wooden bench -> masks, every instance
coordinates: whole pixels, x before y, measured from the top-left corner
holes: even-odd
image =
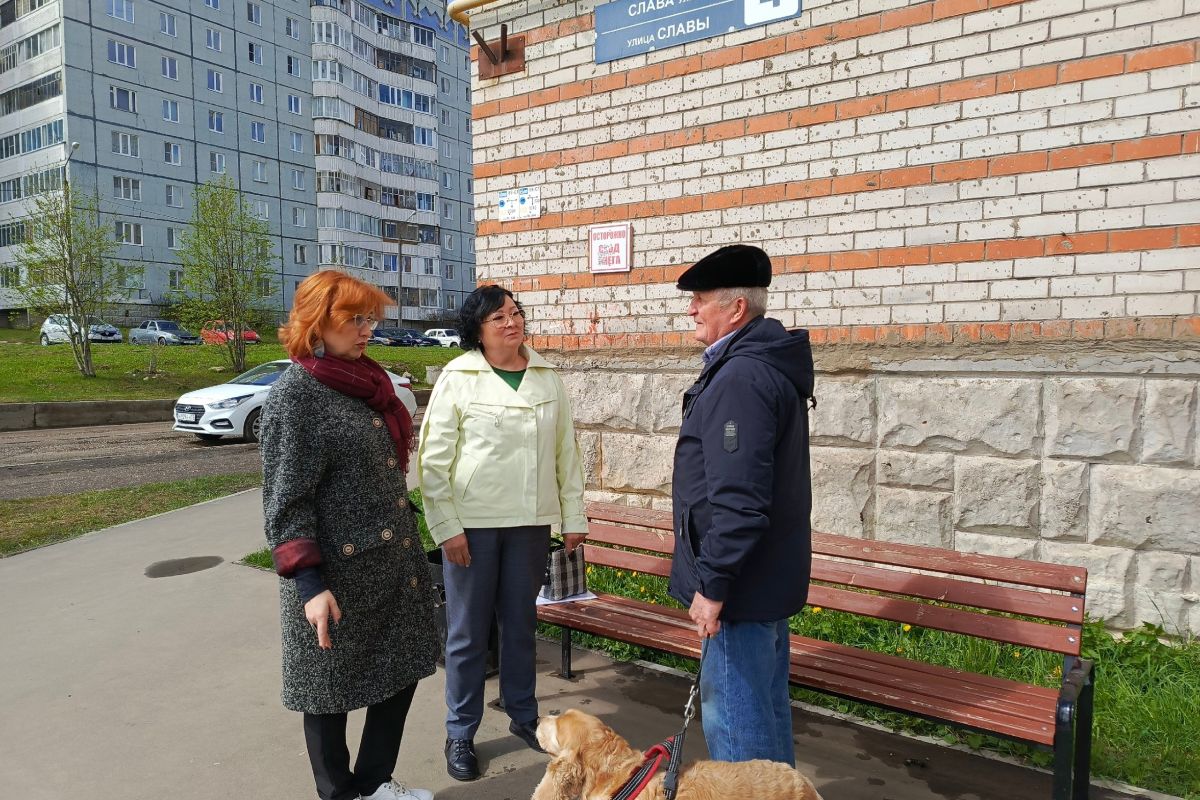
[[[796,686],[1050,749],[1054,755],[1054,800],[1082,800],[1088,797],[1093,687],[1091,662],[1079,658],[1087,574],[1083,568],[814,533],[812,576],[809,603],[814,606],[1062,654],[1062,686],[1047,688],[943,667],[792,634],[790,682]],[[700,641],[685,611],[603,593],[597,599],[538,606],[538,620],[562,627],[562,675],[571,677],[571,630],[576,630],[692,658],[700,656]],[[590,533],[584,550],[588,564],[668,577],[674,540],[670,513],[603,504],[588,507]]]

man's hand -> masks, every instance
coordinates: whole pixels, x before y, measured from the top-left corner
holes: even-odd
[[[329,618],[332,617],[335,624],[340,622],[342,618],[342,612],[333,594],[329,590],[325,590],[308,601],[304,606],[305,616],[311,626],[316,629],[319,649],[332,649],[331,639],[329,635]]]
[[[580,533],[564,534],[564,541],[565,549],[568,555],[574,552],[583,543],[586,538],[586,534]]]
[[[719,615],[723,607],[723,601],[711,601],[696,591],[689,609],[689,617],[696,623],[698,635],[702,639],[717,635],[720,629]]]
[[[445,560],[462,567],[469,567],[471,560],[467,537],[464,533],[453,537],[443,542],[442,547]]]

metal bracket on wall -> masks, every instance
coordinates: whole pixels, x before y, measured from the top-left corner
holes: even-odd
[[[500,29],[500,37],[498,41],[487,42],[478,31],[473,31],[472,35],[480,47],[480,57],[478,61],[478,75],[480,79],[496,78],[505,75],[525,71],[525,37],[521,34],[509,38],[506,24],[501,24]]]

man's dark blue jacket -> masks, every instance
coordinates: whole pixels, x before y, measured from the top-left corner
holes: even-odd
[[[787,331],[778,320],[759,317],[734,333],[712,357],[693,386],[684,395],[683,420],[674,457],[673,496],[675,547],[670,580],[670,596],[689,606],[696,591],[708,599],[725,603],[719,618],[734,621],[775,621],[797,614],[806,602],[811,564],[810,506],[811,502],[807,401],[813,394],[814,376],[807,331]]]

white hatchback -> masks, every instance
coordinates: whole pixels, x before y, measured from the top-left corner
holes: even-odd
[[[65,315],[59,314],[48,315],[41,327],[39,340],[42,346],[59,343],[64,343],[77,336],[78,328],[75,322]],[[122,342],[122,335],[120,330],[111,324],[95,318],[89,318],[88,339],[92,342],[107,342],[118,343]]]
[[[284,359],[265,363],[250,370],[226,383],[187,393],[179,398],[174,409],[174,430],[193,434],[202,439],[214,441],[224,436],[239,436],[249,442],[258,442],[260,435],[261,410],[272,385],[293,362]],[[416,414],[417,404],[408,379],[388,372],[398,397],[412,415]]]
[[[441,329],[429,329],[424,332],[424,336],[437,340],[443,347],[450,347],[454,346],[461,347],[461,339],[459,334],[456,329],[446,328]]]

